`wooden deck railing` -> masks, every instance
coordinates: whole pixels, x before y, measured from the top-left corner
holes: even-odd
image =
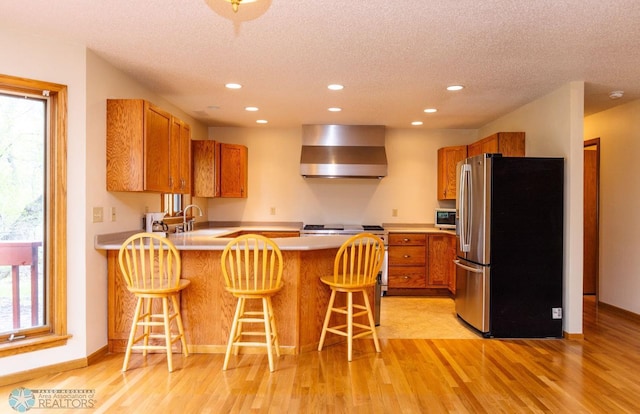
[[[38,313],[39,306],[38,279],[38,249],[42,242],[38,241],[0,241],[0,266],[12,266],[12,297],[13,319],[13,328],[16,329],[20,328],[20,291],[19,266],[30,266],[31,270],[31,316],[32,326],[37,326],[39,322]]]

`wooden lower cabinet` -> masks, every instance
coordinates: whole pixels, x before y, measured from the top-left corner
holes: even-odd
[[[414,289],[413,293],[417,295],[422,294],[446,293],[451,290],[451,281],[455,276],[453,261],[455,257],[455,236],[447,233],[393,233],[389,234],[388,279],[389,295],[404,289]]]

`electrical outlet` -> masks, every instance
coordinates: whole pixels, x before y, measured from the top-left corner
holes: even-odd
[[[270,210],[270,215],[276,215],[276,207],[271,207]]]
[[[562,308],[552,308],[552,319],[562,319]]]
[[[111,221],[114,222],[116,221],[116,207],[111,207]]]
[[[394,208],[393,210],[392,208],[392,217],[397,217],[398,215],[398,209]]]
[[[103,222],[103,207],[93,207],[92,216],[92,220],[94,223]]]

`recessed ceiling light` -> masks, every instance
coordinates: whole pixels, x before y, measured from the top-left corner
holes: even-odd
[[[410,124],[412,125],[417,126],[423,125],[423,122],[421,121],[414,121]]]
[[[261,124],[267,124],[268,122],[267,120],[259,119],[261,120],[257,120],[256,123]]]
[[[328,108],[328,111],[333,112],[338,112],[342,111],[342,108],[336,107],[332,107]]]
[[[242,88],[242,85],[237,83],[229,83],[225,84],[225,87],[231,89],[238,89]]]
[[[337,84],[330,84],[329,86],[328,84],[328,89],[333,90],[341,90],[345,87],[343,85]]]
[[[452,85],[447,87],[447,90],[452,91],[458,91],[463,89],[465,87],[461,85]]]
[[[423,112],[428,113],[433,113],[437,112],[437,109],[433,108],[428,108],[423,110],[425,111]]]
[[[624,93],[624,91],[619,90],[617,91],[611,91],[609,95],[609,98],[612,99],[618,99],[623,97]]]
[[[247,106],[249,107],[245,107],[246,112],[247,111],[249,111],[253,112],[258,111],[259,108],[257,107],[251,106]]]

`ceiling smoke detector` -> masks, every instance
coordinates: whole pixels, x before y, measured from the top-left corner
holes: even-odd
[[[609,98],[612,99],[618,99],[622,97],[624,93],[624,91],[611,91],[609,95]]]

